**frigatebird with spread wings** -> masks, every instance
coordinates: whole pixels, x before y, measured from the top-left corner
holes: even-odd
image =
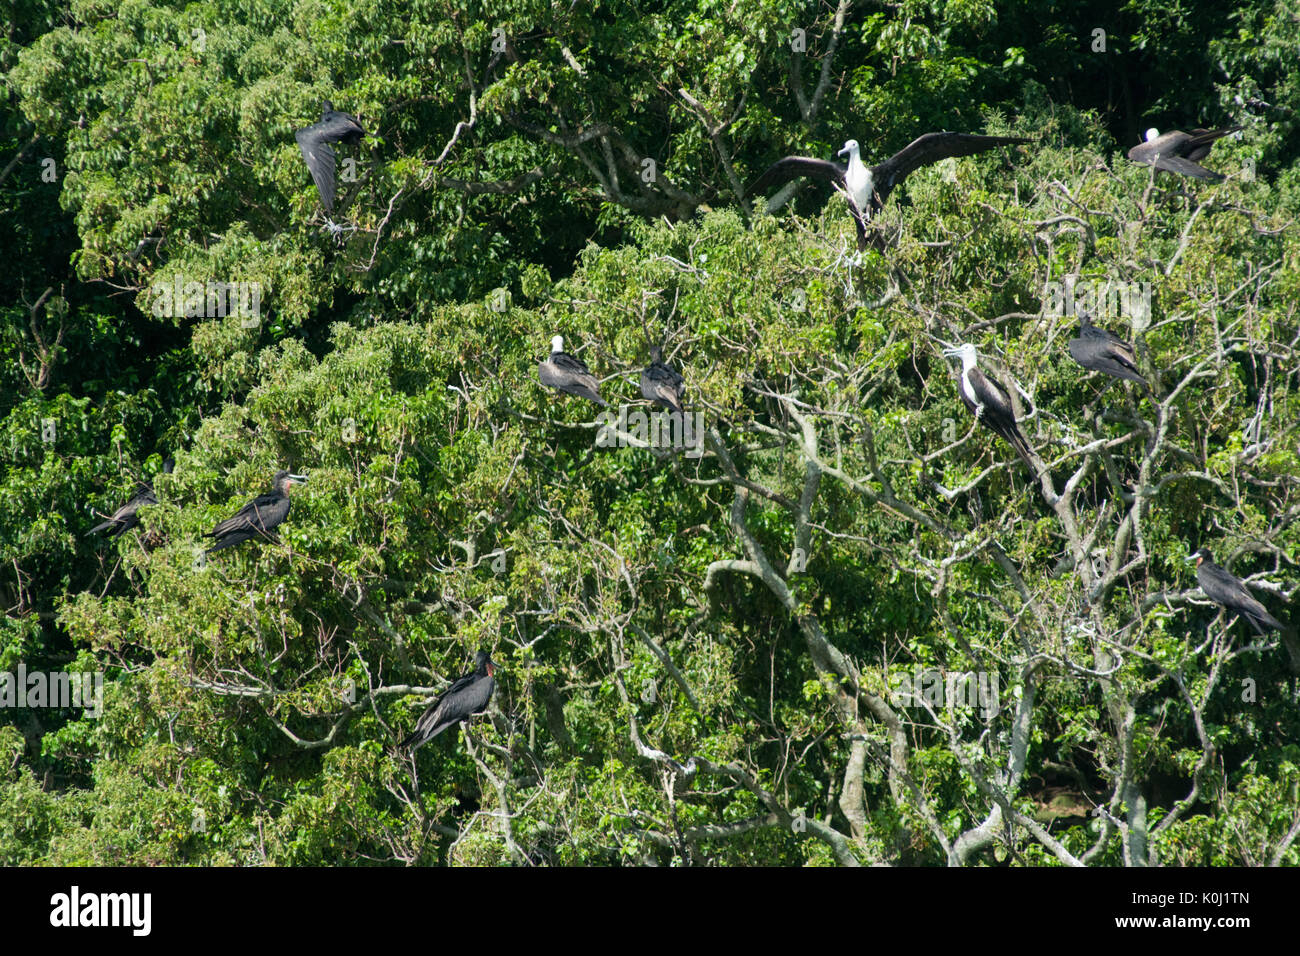
[[[772,186],[800,176],[820,179],[829,182],[846,196],[858,230],[858,243],[860,248],[866,244],[866,223],[878,212],[893,189],[902,183],[909,174],[919,168],[948,158],[972,155],[998,147],[1031,142],[1028,138],[957,133],[944,131],[923,134],[890,158],[870,167],[862,162],[858,141],[849,139],[837,155],[848,158],[846,167],[828,160],[799,156],[788,156],[771,165],[750,187],[751,194],[765,191]]]

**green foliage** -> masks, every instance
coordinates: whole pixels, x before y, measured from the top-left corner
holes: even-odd
[[[0,195],[12,268],[1,281],[0,670],[102,672],[103,715],[72,707],[0,710],[0,864],[647,864],[1120,864],[1129,856],[1115,822],[1146,811],[1151,862],[1181,865],[1295,863],[1296,725],[1287,650],[1202,601],[1183,555],[1206,543],[1285,621],[1300,575],[1297,182],[1294,14],[1284,3],[1078,5],[911,2],[883,9],[772,2],[560,5],[234,0],[22,3],[1,43]],[[872,224],[886,247],[857,253],[843,200],[812,187],[777,217],[758,212],[744,185],[781,154],[829,155],[851,134],[875,157],[942,128],[1033,136],[1033,145],[916,170]],[[600,444],[594,406],[542,388],[535,370],[555,333],[597,373],[607,400],[637,412],[648,339],[664,343],[708,432],[699,454]],[[1082,373],[1065,352],[1075,322],[1051,311],[1049,286],[1066,278],[1149,288],[1150,314],[1103,315],[1102,324],[1136,343],[1155,395]],[[974,341],[985,371],[1024,388],[1022,428],[1048,468],[1044,486],[961,405],[941,345]],[[1245,123],[1206,160],[1227,182],[1173,181],[1122,159],[1140,128]],[[498,663],[492,710],[408,756],[394,745],[480,646]],[[326,97],[371,131],[361,148],[340,147],[339,236],[329,234],[292,132],[315,120]],[[310,474],[276,540],[203,555],[206,532],[262,490],[279,467]],[[258,282],[258,320],[160,311],[160,290],[189,282]],[[997,700],[901,702],[898,681],[992,674]],[[144,478],[159,498],[121,538],[85,537]],[[1090,49],[1092,28],[1107,29],[1109,53]]]

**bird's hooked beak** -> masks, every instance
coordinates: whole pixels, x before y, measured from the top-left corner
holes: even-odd
[[[300,484],[304,484],[308,482],[308,478],[306,474],[300,475],[290,473],[287,477],[289,484],[291,485],[295,483]]]
[[[943,347],[943,355],[947,357],[959,357],[962,355],[962,351],[960,347]]]
[[[837,153],[837,157],[846,157],[851,156],[852,148],[848,146],[846,146]]]
[[[1199,567],[1203,560],[1203,558],[1199,551],[1189,554],[1185,559],[1185,563],[1190,563],[1195,562],[1196,566]]]

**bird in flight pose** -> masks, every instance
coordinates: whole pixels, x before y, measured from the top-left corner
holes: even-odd
[[[849,139],[837,155],[847,158],[847,166],[814,157],[788,156],[771,165],[750,187],[749,193],[762,192],[774,185],[800,176],[818,178],[829,182],[846,196],[857,227],[859,249],[866,245],[866,224],[879,210],[894,188],[901,184],[912,171],[950,157],[973,155],[999,146],[1029,143],[1027,138],[944,132],[925,133],[893,156],[874,166],[868,166],[862,162],[858,141]]]

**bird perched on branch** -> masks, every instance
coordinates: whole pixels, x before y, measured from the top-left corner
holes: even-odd
[[[1209,549],[1202,547],[1188,556],[1185,561],[1196,563],[1198,584],[1209,598],[1231,612],[1238,614],[1250,623],[1257,633],[1263,634],[1268,630],[1285,630],[1285,626],[1270,614],[1264,607],[1249,591],[1245,583],[1215,563]]]
[[[218,542],[206,552],[210,554],[253,538],[273,541],[277,539],[270,532],[282,523],[288,515],[290,508],[289,492],[293,484],[307,482],[307,475],[293,475],[285,469],[276,473],[273,479],[273,490],[252,500],[231,517],[220,522],[204,537],[214,537]]]
[[[685,391],[685,383],[683,377],[673,369],[662,362],[662,347],[654,344],[650,349],[651,364],[641,372],[641,393],[643,397],[671,411],[679,414],[683,413],[682,399]]]
[[[958,394],[975,416],[976,420],[1008,442],[1022,459],[1037,474],[1030,446],[1018,427],[1009,394],[1003,386],[982,373],[977,364],[977,353],[974,344],[966,343],[958,346],[944,349],[943,355],[962,359],[962,370],[958,378]]]
[[[1111,376],[1136,382],[1149,389],[1146,379],[1137,370],[1135,353],[1132,345],[1110,332],[1093,324],[1088,312],[1078,311],[1079,335],[1068,343],[1068,349],[1073,359],[1084,368],[1099,371]]]
[[[119,536],[139,524],[138,509],[143,506],[159,504],[151,483],[141,481],[137,484],[134,494],[127,502],[105,521],[97,525],[88,531],[86,536],[107,530],[109,537]],[[168,458],[163,465],[163,472],[168,474],[172,473],[174,462]]]
[[[1208,156],[1214,142],[1222,137],[1241,130],[1241,126],[1236,125],[1215,130],[1195,129],[1188,133],[1175,129],[1162,134],[1154,127],[1146,131],[1145,141],[1129,150],[1128,158],[1137,163],[1203,180],[1218,181],[1225,179],[1223,175],[1201,166],[1199,162]]]
[[[542,384],[570,394],[585,398],[607,408],[609,404],[599,395],[599,382],[583,362],[563,351],[563,336],[556,334],[552,339],[552,350],[548,358],[540,363],[538,373]]]
[[[413,752],[448,728],[486,709],[495,689],[494,676],[495,666],[486,651],[480,650],[476,656],[476,667],[474,671],[455,680],[445,692],[439,696],[420,718],[413,732],[402,741],[400,746]]]

